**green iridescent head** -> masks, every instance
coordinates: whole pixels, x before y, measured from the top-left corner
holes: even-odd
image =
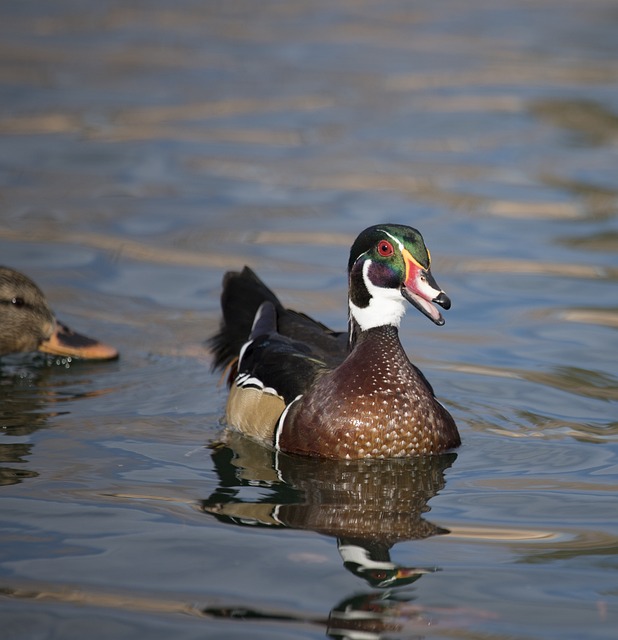
[[[408,301],[436,324],[443,325],[444,320],[434,303],[446,309],[450,308],[450,300],[438,286],[430,272],[430,254],[420,233],[414,228],[398,224],[380,224],[365,229],[353,243],[348,264],[350,295],[350,314],[362,330],[389,324],[398,326],[405,311],[404,301]]]

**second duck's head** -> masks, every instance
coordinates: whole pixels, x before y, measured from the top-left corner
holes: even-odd
[[[118,351],[113,347],[73,331],[57,320],[40,288],[28,276],[8,267],[0,266],[0,356],[12,353],[39,351],[57,356],[98,360],[110,360],[118,357]]]

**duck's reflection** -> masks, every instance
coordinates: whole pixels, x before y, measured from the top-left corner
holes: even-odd
[[[25,467],[34,447],[34,442],[23,442],[37,431],[47,427],[50,419],[67,412],[63,405],[75,399],[101,395],[105,390],[83,390],[92,383],[91,376],[94,370],[88,362],[73,362],[69,359],[39,354],[17,354],[3,357],[0,363],[0,454],[0,486],[14,485],[39,475],[37,471]]]
[[[315,531],[335,538],[345,568],[374,588],[387,589],[348,597],[332,609],[328,623],[329,633],[337,637],[346,636],[352,628],[383,627],[401,606],[414,598],[411,592],[396,592],[393,588],[411,584],[425,573],[437,571],[436,567],[402,566],[391,559],[390,550],[398,541],[423,539],[449,532],[423,518],[429,510],[428,501],[445,486],[444,472],[455,462],[456,454],[447,454],[407,459],[379,460],[331,460],[293,457],[273,452],[238,434],[229,433],[225,443],[214,446],[212,456],[219,479],[219,486],[201,505],[203,510],[224,522],[242,526],[285,527]],[[209,615],[231,616],[228,610],[217,612],[209,609]]]

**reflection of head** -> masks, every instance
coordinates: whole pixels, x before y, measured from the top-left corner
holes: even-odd
[[[366,582],[373,588],[389,588],[398,587],[410,584],[419,579],[423,574],[438,571],[434,568],[405,567],[398,565],[391,560],[388,548],[377,545],[370,545],[366,543],[355,544],[351,542],[338,541],[338,549],[343,560],[344,567],[352,573]],[[446,530],[441,530],[446,534]]]

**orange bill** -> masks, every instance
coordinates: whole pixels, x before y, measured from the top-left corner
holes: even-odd
[[[119,357],[118,351],[113,347],[75,332],[62,323],[56,321],[55,329],[49,338],[41,343],[39,347],[39,351],[55,355],[69,357],[92,360],[111,360]]]

